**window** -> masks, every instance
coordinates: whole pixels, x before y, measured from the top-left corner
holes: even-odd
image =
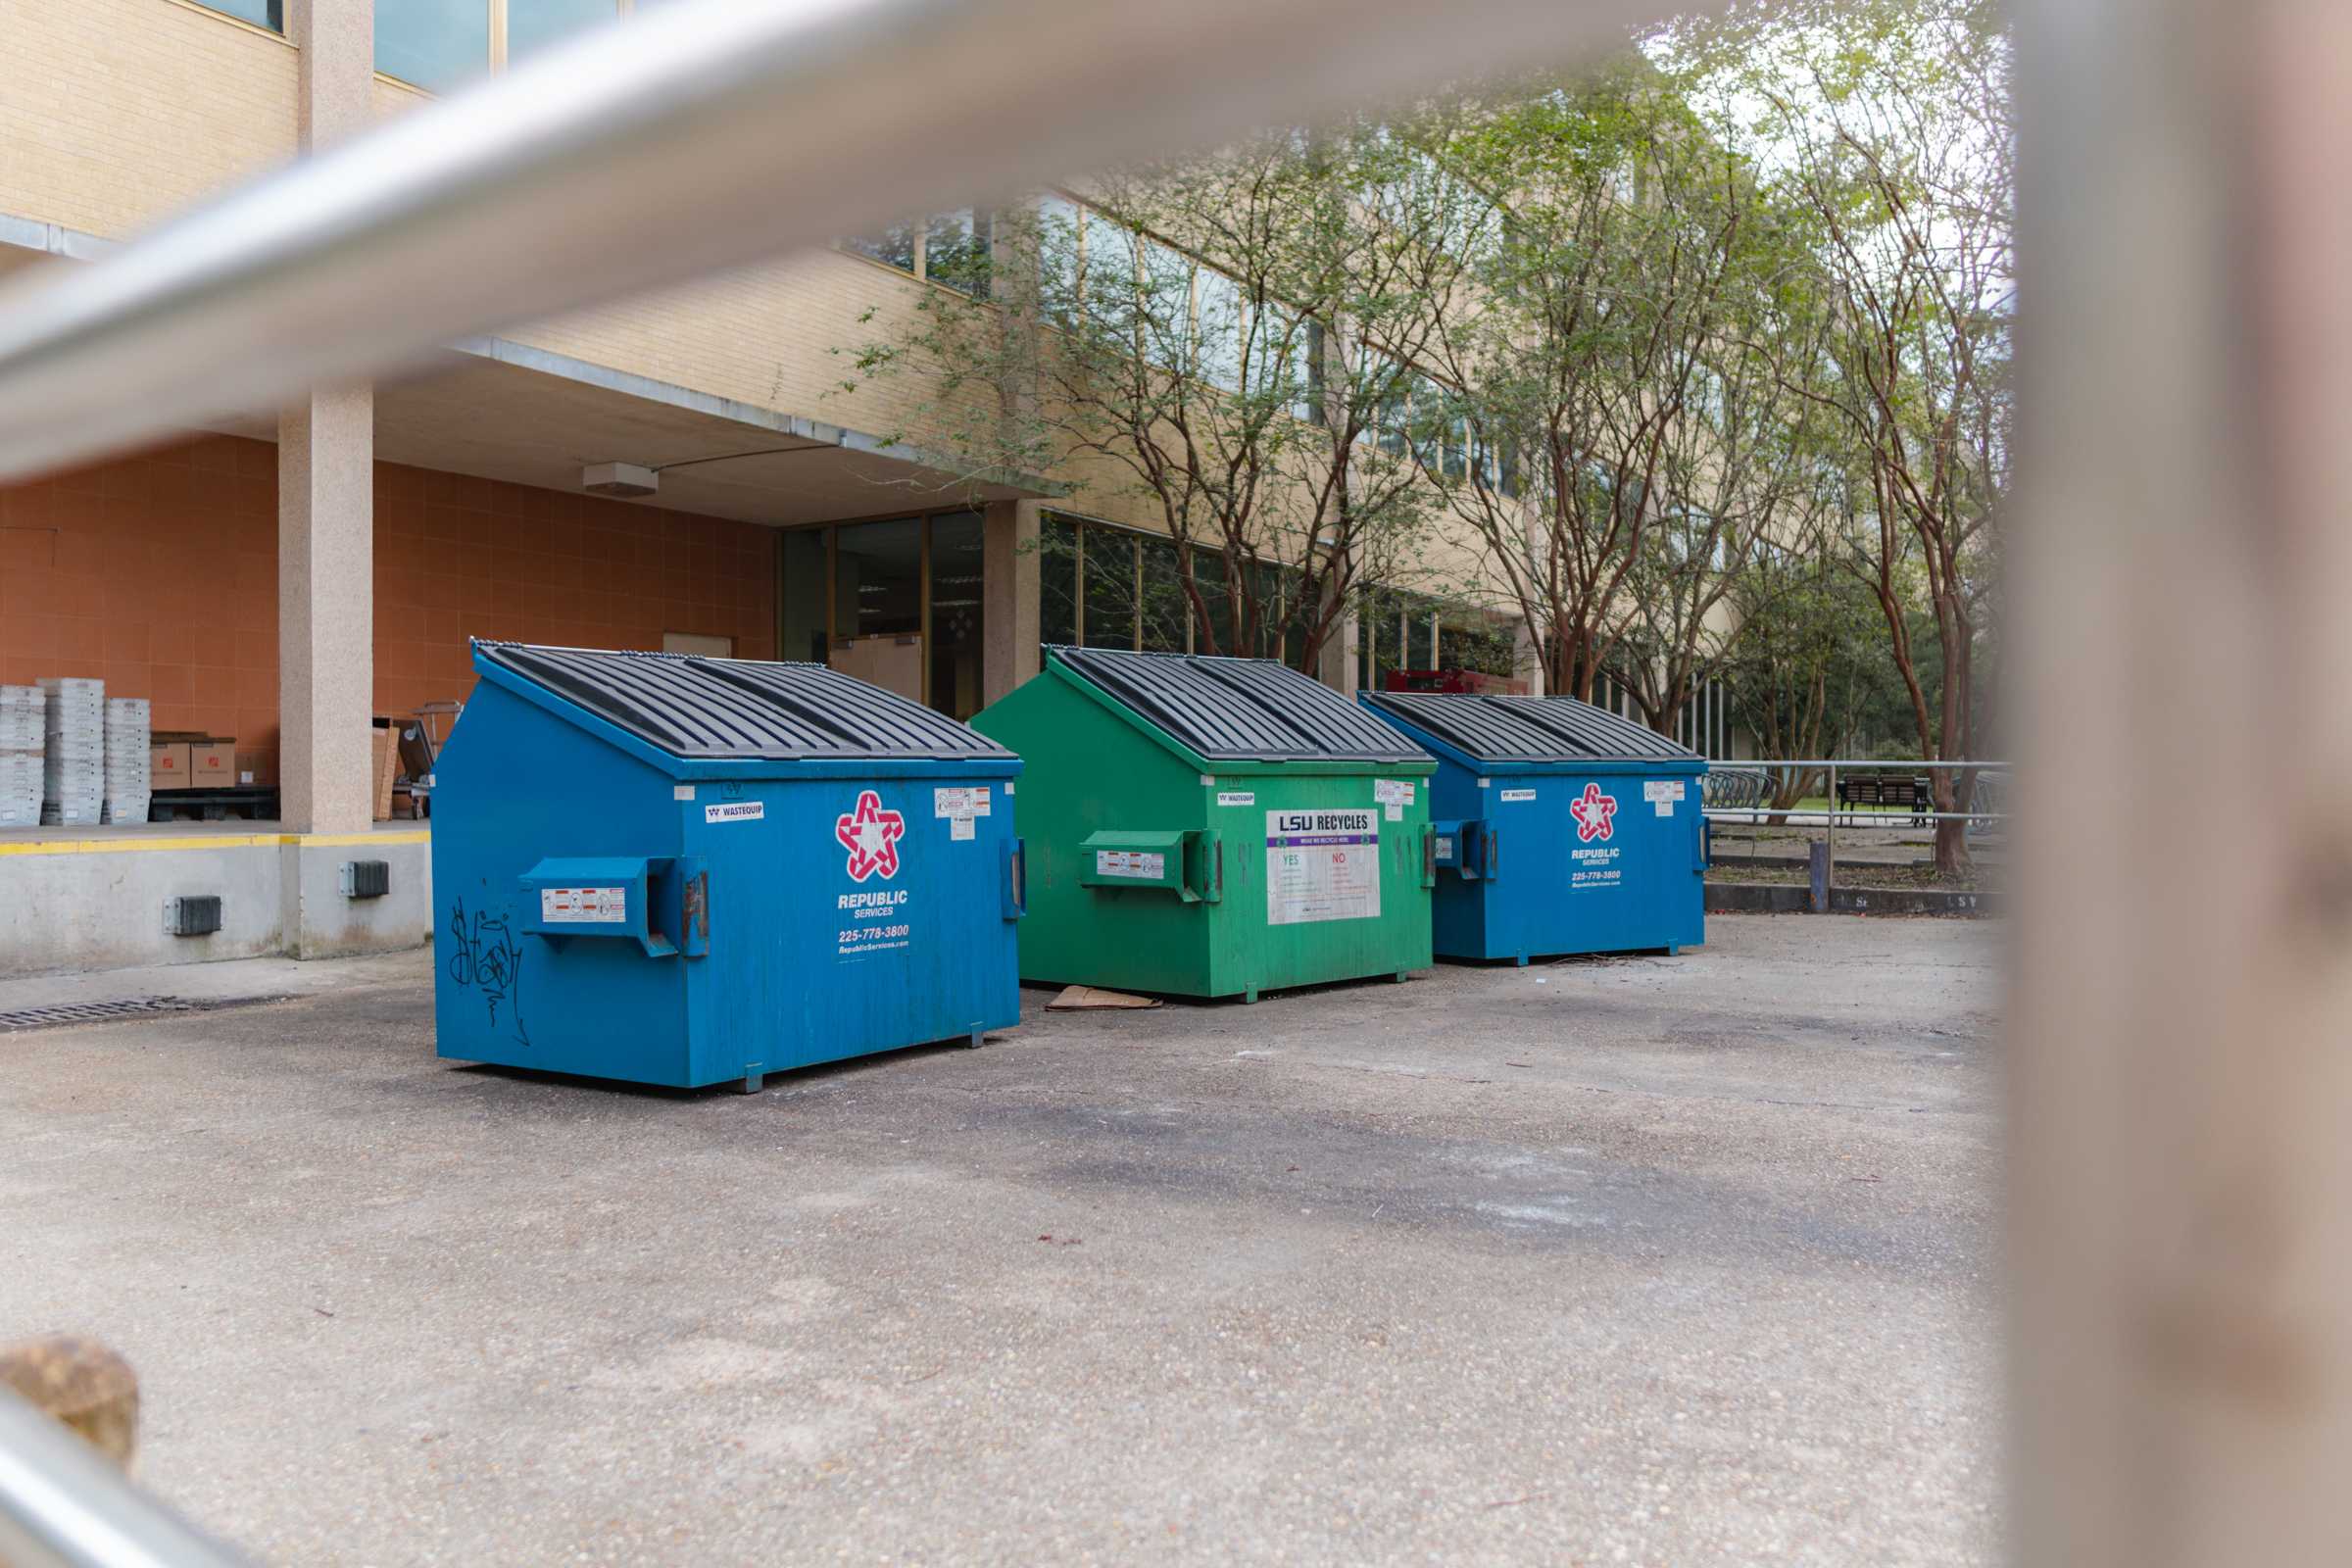
[[[916,223],[908,221],[891,226],[874,235],[848,237],[841,242],[844,248],[910,273],[916,272],[921,235]]]
[[[1193,368],[1191,313],[1195,267],[1188,257],[1148,237],[1140,244],[1141,270],[1138,281],[1137,311],[1146,358],[1167,369],[1183,371]]]
[[[837,530],[833,628],[835,645],[860,638],[911,636],[920,632],[920,518],[906,518],[844,526]]]
[[[1115,648],[1132,650],[1137,647],[1137,557],[1135,536],[1099,527],[1087,528],[1083,545],[1084,617],[1080,630],[1083,646],[1091,648]]]
[[[781,533],[779,540],[779,658],[820,663],[827,661],[828,645],[825,624],[827,594],[825,579],[829,530],[811,529]]]
[[[1076,203],[1055,194],[1042,198],[1037,215],[1037,241],[1042,308],[1049,318],[1066,326],[1077,320],[1082,302],[1084,268],[1084,212]]]
[[[1383,690],[1388,670],[1397,667],[1399,622],[1396,611],[1384,594],[1374,588],[1359,594],[1357,607],[1359,665],[1358,684],[1362,690]]]
[[[984,522],[979,511],[934,515],[929,521],[929,706],[959,720],[968,718],[982,707]]]
[[[380,73],[428,91],[442,92],[497,66],[514,63],[594,25],[619,17],[620,0],[374,0],[374,68]],[[259,0],[233,0],[222,7],[238,14]],[[270,11],[278,10],[278,0],[269,0]]]
[[[377,0],[374,9],[374,61],[377,72],[430,91],[442,91],[489,69],[491,60],[490,0]]]
[[[1411,416],[1408,382],[1392,362],[1381,360],[1374,367],[1372,388],[1378,393],[1373,424],[1379,448],[1393,457],[1401,458],[1408,453],[1408,433]]]
[[[1191,608],[1185,590],[1174,540],[1148,535],[1137,540],[1141,556],[1140,637],[1144,652],[1183,653],[1190,651]]]
[[[907,220],[870,235],[843,237],[839,242],[840,248],[941,284],[973,298],[987,298],[994,225],[986,210],[963,208],[923,219]]]
[[[1077,644],[1079,524],[1061,516],[1043,518],[1038,548],[1040,557],[1040,641],[1049,646],[1069,646]]]
[[[506,0],[508,35],[503,59],[512,64],[599,23],[613,21],[617,14],[616,0]]]
[[[1481,614],[1472,612],[1442,616],[1438,633],[1438,668],[1477,671],[1507,678],[1514,673],[1516,651],[1514,635]]]
[[[1242,391],[1244,305],[1240,284],[1225,274],[1203,268],[1198,273],[1193,331],[1195,369],[1200,379],[1233,394]],[[1261,388],[1275,371],[1261,362],[1254,368]]]
[[[1226,562],[1222,552],[1196,548],[1191,552],[1195,584],[1207,611],[1217,655],[1234,656],[1247,652],[1238,645],[1237,625],[1240,618],[1226,580]],[[1195,651],[1209,652],[1206,638],[1196,637]]]
[[[195,0],[198,4],[220,13],[280,33],[284,31],[283,7],[282,0]]]
[[[928,222],[918,274],[974,298],[987,298],[992,226],[987,214],[969,207],[934,217]]]

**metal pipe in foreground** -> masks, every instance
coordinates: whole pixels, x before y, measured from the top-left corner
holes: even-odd
[[[141,1491],[94,1447],[15,1396],[0,1391],[0,1560],[16,1568],[241,1568],[245,1560],[204,1536]]]
[[[1182,8],[1065,0],[690,0],[613,24],[227,196],[85,268],[51,269],[0,295],[0,480],[61,466],[224,416],[274,406],[308,386],[390,370],[446,341],[711,271],[938,207],[961,205],[1126,158],[1181,151],[1255,123],[1301,121],[1485,67],[1521,67],[1621,39],[1659,0],[1484,0],[1454,8],[1408,0],[1194,0]]]

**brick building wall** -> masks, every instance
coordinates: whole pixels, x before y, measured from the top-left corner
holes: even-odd
[[[240,750],[274,753],[277,733],[276,448],[264,441],[212,437],[0,491],[0,683],[24,684],[42,676],[100,676],[112,695],[151,697],[154,726],[236,736]],[[471,636],[654,650],[669,630],[732,637],[739,658],[774,658],[774,532],[756,525],[381,463],[375,466],[375,710],[392,714],[467,694],[473,682],[466,645]]]

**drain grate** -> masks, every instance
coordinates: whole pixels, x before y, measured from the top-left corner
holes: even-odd
[[[261,996],[214,999],[189,999],[165,996],[106,1002],[63,1004],[0,1012],[0,1034],[178,1013],[207,1011],[288,1000],[282,996]]]

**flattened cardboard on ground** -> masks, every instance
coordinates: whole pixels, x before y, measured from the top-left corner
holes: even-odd
[[[1048,1004],[1048,1010],[1148,1009],[1160,1007],[1163,1004],[1160,999],[1144,997],[1082,985],[1074,985],[1064,989],[1057,997]]]

